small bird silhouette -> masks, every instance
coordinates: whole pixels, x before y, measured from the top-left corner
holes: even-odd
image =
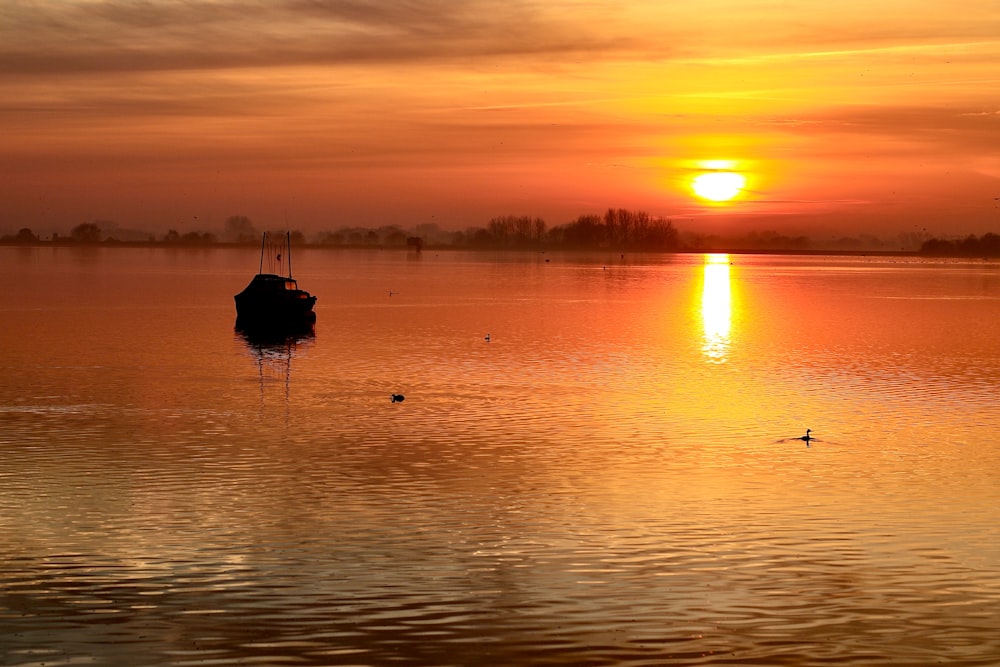
[[[390,400],[393,403],[402,402],[405,400],[405,396],[401,394],[395,394],[395,393],[391,395]]]
[[[798,438],[797,439],[804,441],[809,446],[810,441],[814,439],[810,434],[811,434],[811,429],[807,429],[806,433],[805,435]]]
[[[491,340],[491,335],[488,333],[487,333],[484,338],[486,342],[490,342]]]

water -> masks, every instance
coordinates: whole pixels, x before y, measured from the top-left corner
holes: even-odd
[[[300,251],[295,254],[295,277],[319,298],[316,336],[266,346],[233,332],[233,298],[258,266],[254,250],[0,248],[0,665],[469,665],[473,664],[654,665],[1000,664],[1000,411],[1000,265],[841,257],[568,255]],[[796,440],[810,427],[817,441]]]

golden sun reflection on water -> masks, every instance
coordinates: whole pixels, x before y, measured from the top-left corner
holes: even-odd
[[[707,360],[713,363],[725,363],[729,349],[732,314],[732,306],[730,276],[730,260],[728,254],[710,254],[705,257],[701,306],[704,334],[702,350]]]

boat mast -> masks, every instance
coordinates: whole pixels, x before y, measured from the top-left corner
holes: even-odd
[[[286,229],[286,249],[288,257],[288,276],[290,280],[292,277],[292,264],[291,260],[290,239],[290,231]]]
[[[260,258],[260,262],[258,275],[262,274],[262,267],[265,247],[266,235],[265,231],[262,236],[262,241]]]

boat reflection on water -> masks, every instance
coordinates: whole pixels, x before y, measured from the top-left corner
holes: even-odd
[[[292,326],[288,325],[278,326],[265,326],[258,324],[249,324],[237,318],[234,330],[239,337],[250,347],[280,347],[289,344],[295,344],[315,338],[315,324],[311,322],[302,322]]]
[[[315,335],[312,325],[294,332],[285,330],[235,329],[236,338],[243,344],[246,350],[256,363],[259,385],[261,408],[265,407],[268,403],[276,403],[284,406],[286,420],[288,419],[290,407],[292,360],[313,343]]]
[[[730,259],[728,254],[710,254],[705,256],[701,310],[704,332],[702,351],[708,361],[712,363],[725,363],[729,351],[732,314],[732,303],[730,273]]]

